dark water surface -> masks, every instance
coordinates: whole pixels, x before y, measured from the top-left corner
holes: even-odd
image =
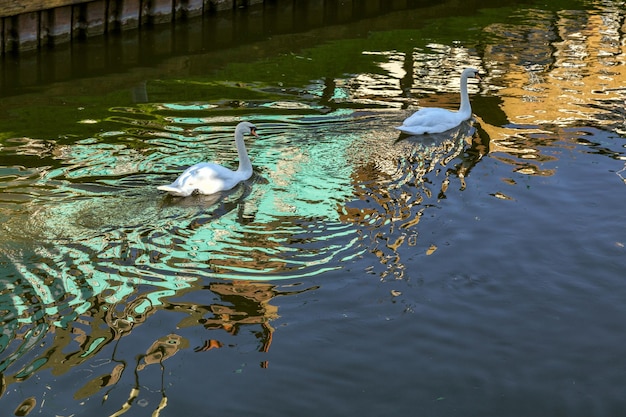
[[[490,2],[426,6],[421,2],[364,2],[354,9],[269,6],[139,34],[126,34],[3,62],[0,127],[0,324],[0,407],[2,415],[83,416],[382,416],[620,416],[626,408],[626,282],[624,275],[626,248],[626,9],[623,1],[512,2],[504,8]],[[261,137],[246,139],[256,172],[249,181],[222,195],[173,199],[156,190],[194,162],[209,161],[235,166],[234,127],[242,119],[256,123]],[[394,128],[419,106],[458,107],[459,73],[469,65],[482,71],[483,81],[469,83],[474,119],[443,135],[402,138]]]

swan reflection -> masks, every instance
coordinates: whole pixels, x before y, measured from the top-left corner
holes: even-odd
[[[448,131],[439,134],[417,135],[401,134],[377,154],[377,159],[358,166],[352,175],[355,185],[355,199],[346,203],[342,208],[342,220],[358,225],[363,230],[364,242],[370,252],[378,257],[383,270],[377,272],[383,278],[403,279],[404,266],[400,255],[404,246],[414,248],[420,244],[417,238],[419,233],[418,225],[425,211],[444,200],[451,181],[458,180],[460,189],[465,189],[465,178],[488,150],[488,138],[480,135],[473,122],[469,120]],[[424,253],[429,254],[434,251],[432,245],[425,244]],[[373,273],[379,269],[372,267],[369,272]]]

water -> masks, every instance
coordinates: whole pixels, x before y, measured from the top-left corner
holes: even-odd
[[[0,401],[4,414],[53,416],[314,415],[615,416],[624,408],[624,261],[626,238],[624,234],[626,57],[623,1],[573,1],[550,4],[482,5],[480,10],[395,4],[347,18],[331,13],[310,14],[306,25],[286,25],[278,8],[240,13],[216,35],[216,45],[182,48],[100,67],[64,76],[43,70],[68,50],[49,52],[37,59],[37,78],[11,71],[27,63],[5,62],[0,168],[1,265]],[[258,124],[260,137],[246,139],[256,172],[248,182],[223,195],[173,199],[156,190],[192,163],[209,160],[235,166],[234,127],[242,119]],[[480,69],[484,80],[469,85],[475,119],[446,134],[422,138],[402,138],[393,128],[419,106],[458,106],[458,76],[466,65]],[[95,50],[83,44],[70,50],[75,56],[97,57]],[[131,34],[103,43],[133,49]],[[189,22],[189,34],[207,31],[207,20]],[[231,39],[233,21],[247,30]],[[259,23],[274,16],[287,27]]]

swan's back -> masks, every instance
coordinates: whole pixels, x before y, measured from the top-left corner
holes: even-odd
[[[171,184],[157,187],[158,189],[169,193],[176,196],[188,196],[196,192],[203,194],[211,194],[231,189],[240,182],[244,181],[250,177],[252,173],[233,171],[218,164],[205,162],[194,165],[188,168]]]
[[[404,120],[403,125],[396,128],[406,134],[417,135],[431,133],[440,133],[453,128],[458,125],[463,121],[465,116],[457,112],[439,108],[423,108]]]
[[[452,111],[446,109],[433,107],[431,108],[423,108],[413,114],[404,120],[403,125],[407,126],[411,126],[419,124],[428,125],[436,125],[442,122],[455,120],[459,118],[458,112]]]

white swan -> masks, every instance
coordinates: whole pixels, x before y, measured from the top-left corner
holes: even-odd
[[[252,165],[247,152],[244,141],[244,134],[251,134],[257,137],[256,126],[248,122],[240,122],[235,129],[235,141],[238,153],[239,165],[237,170],[233,171],[218,164],[205,162],[196,164],[188,168],[172,183],[168,185],[158,186],[157,189],[168,192],[170,195],[185,197],[196,193],[208,195],[232,189],[237,184],[250,178],[253,171]]]
[[[476,78],[480,81],[480,77],[477,70],[469,68],[463,71],[460,78],[461,82],[461,103],[458,111],[452,111],[441,108],[423,108],[404,120],[403,125],[395,128],[407,134],[414,135],[440,133],[458,126],[462,122],[471,118],[472,112],[467,89],[467,82],[468,78]]]

